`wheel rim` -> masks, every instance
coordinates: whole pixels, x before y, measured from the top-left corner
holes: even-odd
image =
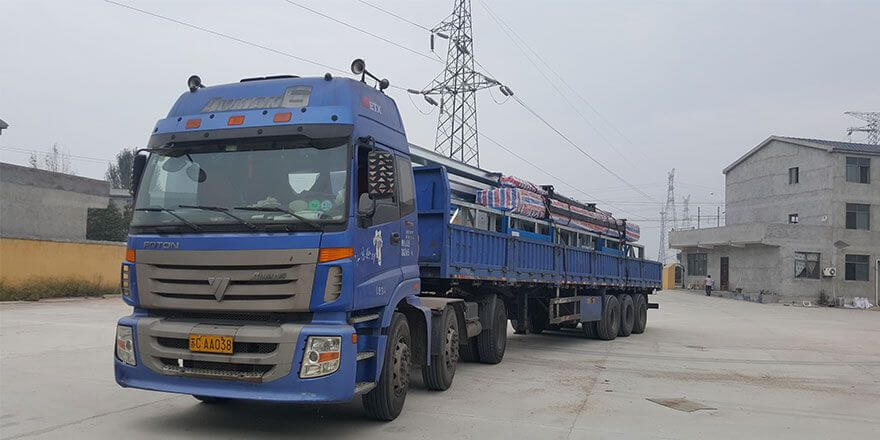
[[[447,371],[451,371],[455,368],[455,364],[458,362],[459,354],[458,348],[459,346],[459,338],[457,330],[451,326],[447,330],[445,339],[444,350],[445,364]]]
[[[405,339],[402,338],[397,341],[392,358],[391,373],[392,374],[391,381],[393,393],[395,397],[399,397],[404,394],[408,388],[410,364],[410,354],[408,345]]]

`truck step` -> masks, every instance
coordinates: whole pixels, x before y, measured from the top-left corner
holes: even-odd
[[[357,361],[360,361],[368,359],[375,357],[375,352],[373,351],[361,351],[363,352],[358,352],[356,358]]]
[[[350,317],[349,322],[352,325],[364,322],[372,321],[377,319],[381,316],[378,314],[369,314],[365,315],[354,316]]]
[[[377,386],[376,382],[358,382],[356,385],[355,390],[355,394],[362,394],[368,392]]]

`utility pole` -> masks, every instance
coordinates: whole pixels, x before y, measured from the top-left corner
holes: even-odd
[[[880,145],[880,112],[865,112],[847,111],[845,114],[866,122],[867,124],[861,127],[851,127],[846,130],[851,139],[853,132],[862,132],[866,133],[866,143],[876,145]]]
[[[433,105],[440,105],[435,143],[435,151],[443,155],[471,165],[479,166],[479,153],[477,124],[476,91],[497,85],[503,95],[508,96],[514,95],[512,91],[497,80],[475,70],[472,30],[471,0],[455,0],[453,13],[431,30],[431,48],[433,52],[435,37],[448,40],[446,63],[444,70],[434,79],[429,87],[423,90],[407,90],[410,93],[423,95],[426,101]],[[432,96],[439,96],[439,103]]]

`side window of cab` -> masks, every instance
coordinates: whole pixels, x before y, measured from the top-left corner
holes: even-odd
[[[415,198],[414,181],[411,160],[402,156],[396,156],[395,160],[396,164],[397,185],[399,200],[399,209],[401,218],[415,211]]]

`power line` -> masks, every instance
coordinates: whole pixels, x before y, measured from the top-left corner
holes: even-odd
[[[295,6],[352,29],[400,48],[438,63],[440,60],[424,53],[408,47],[387,38],[341,20],[329,15],[303,5],[292,0],[284,0],[289,4]]]
[[[26,154],[32,154],[43,155],[47,156],[53,153],[32,149],[13,147],[0,147],[0,150],[8,151]],[[67,153],[59,152],[59,154],[62,154],[74,159],[85,161],[89,161],[103,164],[110,163],[116,159],[102,159],[93,157],[74,155]]]
[[[483,1],[479,1],[493,20],[535,69],[551,86],[563,99],[581,118],[604,142],[610,146],[612,150],[626,160],[626,157],[569,99],[567,94],[562,91],[555,85],[555,81],[542,71],[542,70],[526,51],[527,50],[533,54],[545,67],[549,71],[576,95],[595,113],[609,126],[613,128],[617,132],[632,145],[632,142],[619,130],[615,127],[588,101],[575,89],[557,72],[518,34],[514,28],[509,25]],[[640,150],[635,150],[638,152],[644,157]]]
[[[364,0],[357,0],[361,3],[403,21],[409,24],[429,32],[432,30],[429,28],[414,22],[393,12],[389,11]]]
[[[618,179],[636,192],[651,200],[657,201],[656,199],[635,186],[618,174],[599,161],[573,141],[525,103],[522,99],[515,95],[513,95],[514,100],[530,113],[542,122],[564,140],[604,170]]]

